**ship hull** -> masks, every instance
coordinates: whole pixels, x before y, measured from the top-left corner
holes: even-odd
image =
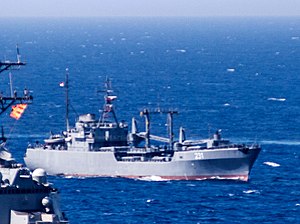
[[[157,176],[165,179],[178,180],[186,180],[209,179],[213,178],[236,179],[247,181],[252,167],[261,149],[256,147],[245,153],[236,148],[228,149],[200,150],[180,151],[176,151],[170,161],[117,161],[113,152],[85,152],[57,150],[45,150],[41,148],[28,148],[24,159],[26,164],[30,169],[34,169],[40,167],[44,169],[51,175],[91,176],[122,177],[133,178],[150,177]]]

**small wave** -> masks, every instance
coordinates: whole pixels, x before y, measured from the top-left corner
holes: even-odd
[[[8,137],[9,138],[13,139],[18,138],[44,138],[47,136],[40,134],[9,134],[7,135]]]
[[[185,53],[186,53],[186,50],[184,49],[177,49],[176,52]]]
[[[267,144],[274,145],[272,144],[279,145],[290,145],[299,146],[300,144],[300,142],[299,141],[295,141],[281,140],[267,140],[263,141],[260,141],[261,144]]]
[[[234,181],[238,180],[242,180],[242,178],[240,177],[224,177],[216,176],[213,176],[209,177],[197,178],[196,180],[200,181],[207,180],[234,180]]]
[[[194,184],[188,184],[185,186],[192,187],[196,187],[196,185]]]
[[[85,179],[87,178],[83,176],[69,175],[63,175],[61,176],[65,179]]]
[[[225,103],[224,105],[223,103],[223,106],[228,107],[231,105],[229,103]]]
[[[169,181],[169,179],[165,179],[159,176],[147,176],[145,177],[137,178],[137,180],[148,181]]]
[[[267,99],[270,101],[278,101],[283,102],[287,100],[284,98],[276,98],[272,97]]]
[[[299,37],[298,36],[294,36],[290,38],[293,40],[299,40]]]
[[[263,164],[273,167],[279,167],[280,165],[280,164],[273,162],[264,162]]]
[[[235,69],[233,68],[229,68],[228,67],[227,72],[235,72]]]
[[[261,193],[257,190],[244,190],[243,193],[248,194],[258,194]]]
[[[298,203],[296,204],[294,205],[296,206],[300,206],[300,204]]]

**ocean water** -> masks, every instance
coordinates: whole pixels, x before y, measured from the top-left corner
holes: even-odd
[[[175,118],[175,131],[183,125],[189,138],[205,138],[217,129],[222,129],[223,137],[239,142],[256,142],[261,144],[263,149],[252,170],[249,182],[221,180],[203,181],[162,181],[157,177],[141,180],[110,178],[96,178],[48,177],[61,193],[61,207],[66,213],[71,223],[260,223],[300,223],[300,78],[300,17],[288,18],[116,18],[88,19],[0,19],[0,54],[3,60],[15,58],[15,44],[19,44],[22,57],[28,64],[19,71],[12,71],[14,87],[20,92],[27,86],[35,99],[18,122],[9,118],[9,111],[1,116],[1,122],[9,139],[7,145],[18,161],[22,162],[27,144],[47,137],[50,131],[57,132],[64,130],[64,91],[58,86],[65,76],[65,69],[69,67],[70,79],[70,99],[75,112],[70,115],[73,122],[77,113],[97,113],[102,106],[103,95],[99,94],[106,76],[110,77],[118,98],[116,108],[119,119],[130,121],[133,115],[138,119],[140,128],[143,129],[143,121],[138,112],[144,108],[178,109],[179,113]],[[166,135],[166,117],[162,115],[152,116],[152,129],[155,134]],[[1,92],[9,93],[8,72],[1,74]]]

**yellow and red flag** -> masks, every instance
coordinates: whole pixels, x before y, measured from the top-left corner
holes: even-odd
[[[19,104],[12,106],[12,110],[10,114],[10,118],[11,117],[17,120],[21,117],[24,112],[24,111],[27,107],[27,104]]]

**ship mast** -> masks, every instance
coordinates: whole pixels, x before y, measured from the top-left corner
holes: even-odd
[[[33,98],[30,94],[29,96],[29,92],[25,87],[23,96],[17,96],[17,92],[12,90],[13,89],[12,84],[12,75],[13,74],[9,73],[10,85],[10,96],[2,96],[2,93],[0,93],[0,115],[5,112],[8,108],[14,104],[19,101],[19,103],[31,103],[31,102]],[[17,46],[17,61],[0,61],[0,73],[1,73],[8,70],[19,70],[21,66],[25,66],[26,64],[25,62],[21,62],[21,54],[20,56],[18,45]]]
[[[17,52],[17,62],[5,61],[4,62],[0,61],[0,73],[1,73],[6,70],[13,69],[17,70],[20,69],[20,66],[25,66],[26,64],[25,62],[21,62],[21,54],[20,56],[18,45],[16,46]]]
[[[10,96],[3,96],[1,91],[0,96],[0,115],[2,114],[9,108],[13,105],[18,102],[21,104],[25,103],[27,104],[32,102],[33,98],[29,93],[29,90],[25,88],[23,94],[23,96],[17,96],[17,92],[13,91],[12,80],[12,75],[9,71],[10,89]],[[16,46],[17,50],[17,60],[16,62],[12,61],[0,61],[0,73],[1,73],[8,70],[19,70],[21,66],[25,66],[26,64],[25,62],[21,62],[21,54],[20,56],[18,45]],[[7,140],[6,139],[4,135],[3,125],[1,128],[1,133],[0,142],[4,142]]]
[[[66,126],[68,132],[70,130],[69,119],[69,90],[68,92],[69,86],[68,78],[69,74],[69,70],[70,69],[66,68],[65,81],[65,82],[66,100],[65,98],[66,102],[66,116],[65,114],[66,118],[65,117],[66,121]]]
[[[114,100],[117,99],[117,96],[111,94],[114,92],[111,86],[111,81],[107,76],[106,78],[105,85],[105,89],[102,91],[99,92],[104,92],[104,102],[103,111],[101,115],[100,122],[100,123],[104,123],[109,113],[112,113],[113,117],[114,120],[117,125],[118,123],[118,121],[114,110],[113,103]]]

